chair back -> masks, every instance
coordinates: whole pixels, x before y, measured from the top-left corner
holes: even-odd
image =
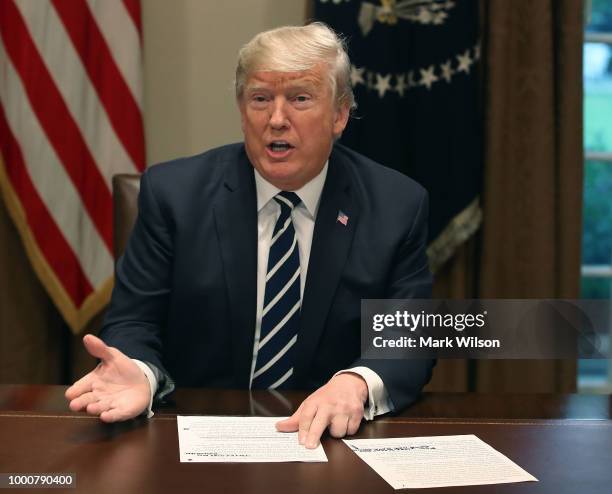
[[[138,211],[138,198],[141,174],[118,174],[113,176],[112,182],[113,190],[113,246],[115,261],[123,254],[137,217]]]

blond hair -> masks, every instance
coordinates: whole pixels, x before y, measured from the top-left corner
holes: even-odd
[[[242,97],[246,80],[255,71],[297,72],[307,70],[322,62],[327,63],[329,80],[337,107],[348,103],[350,110],[356,107],[350,80],[350,63],[344,42],[333,30],[323,23],[315,22],[305,26],[285,26],[259,33],[239,50],[235,81],[235,92],[238,100]]]

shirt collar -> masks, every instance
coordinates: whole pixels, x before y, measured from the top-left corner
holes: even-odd
[[[316,218],[322,192],[328,169],[328,161],[327,161],[319,174],[301,188],[294,191],[300,199],[313,219]],[[254,172],[257,196],[257,209],[258,213],[272,198],[282,191],[264,179],[254,167]]]

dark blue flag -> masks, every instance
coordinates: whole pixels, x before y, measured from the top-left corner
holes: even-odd
[[[474,0],[377,0],[369,1],[347,0],[316,0],[314,13],[316,19],[326,23],[347,39],[352,66],[351,78],[358,107],[341,140],[345,144],[381,163],[404,173],[421,183],[430,193],[430,239],[428,251],[431,266],[434,271],[453,255],[454,250],[478,229],[482,215],[479,202],[482,164],[482,146],[477,67],[480,56],[478,1]]]

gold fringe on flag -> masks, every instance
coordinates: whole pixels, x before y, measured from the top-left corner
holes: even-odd
[[[57,277],[40,250],[32,232],[29,227],[25,212],[16,194],[8,177],[2,157],[0,155],[0,189],[9,214],[16,226],[30,261],[36,274],[55,305],[74,334],[79,334],[93,317],[109,303],[113,285],[113,276],[108,279],[99,287],[94,287],[94,291],[86,298],[80,307],[76,306]]]
[[[450,220],[446,227],[429,245],[427,251],[431,272],[435,273],[440,269],[442,265],[450,259],[458,247],[470,238],[478,229],[482,222],[482,210],[480,206],[480,199],[478,195],[467,207]]]

